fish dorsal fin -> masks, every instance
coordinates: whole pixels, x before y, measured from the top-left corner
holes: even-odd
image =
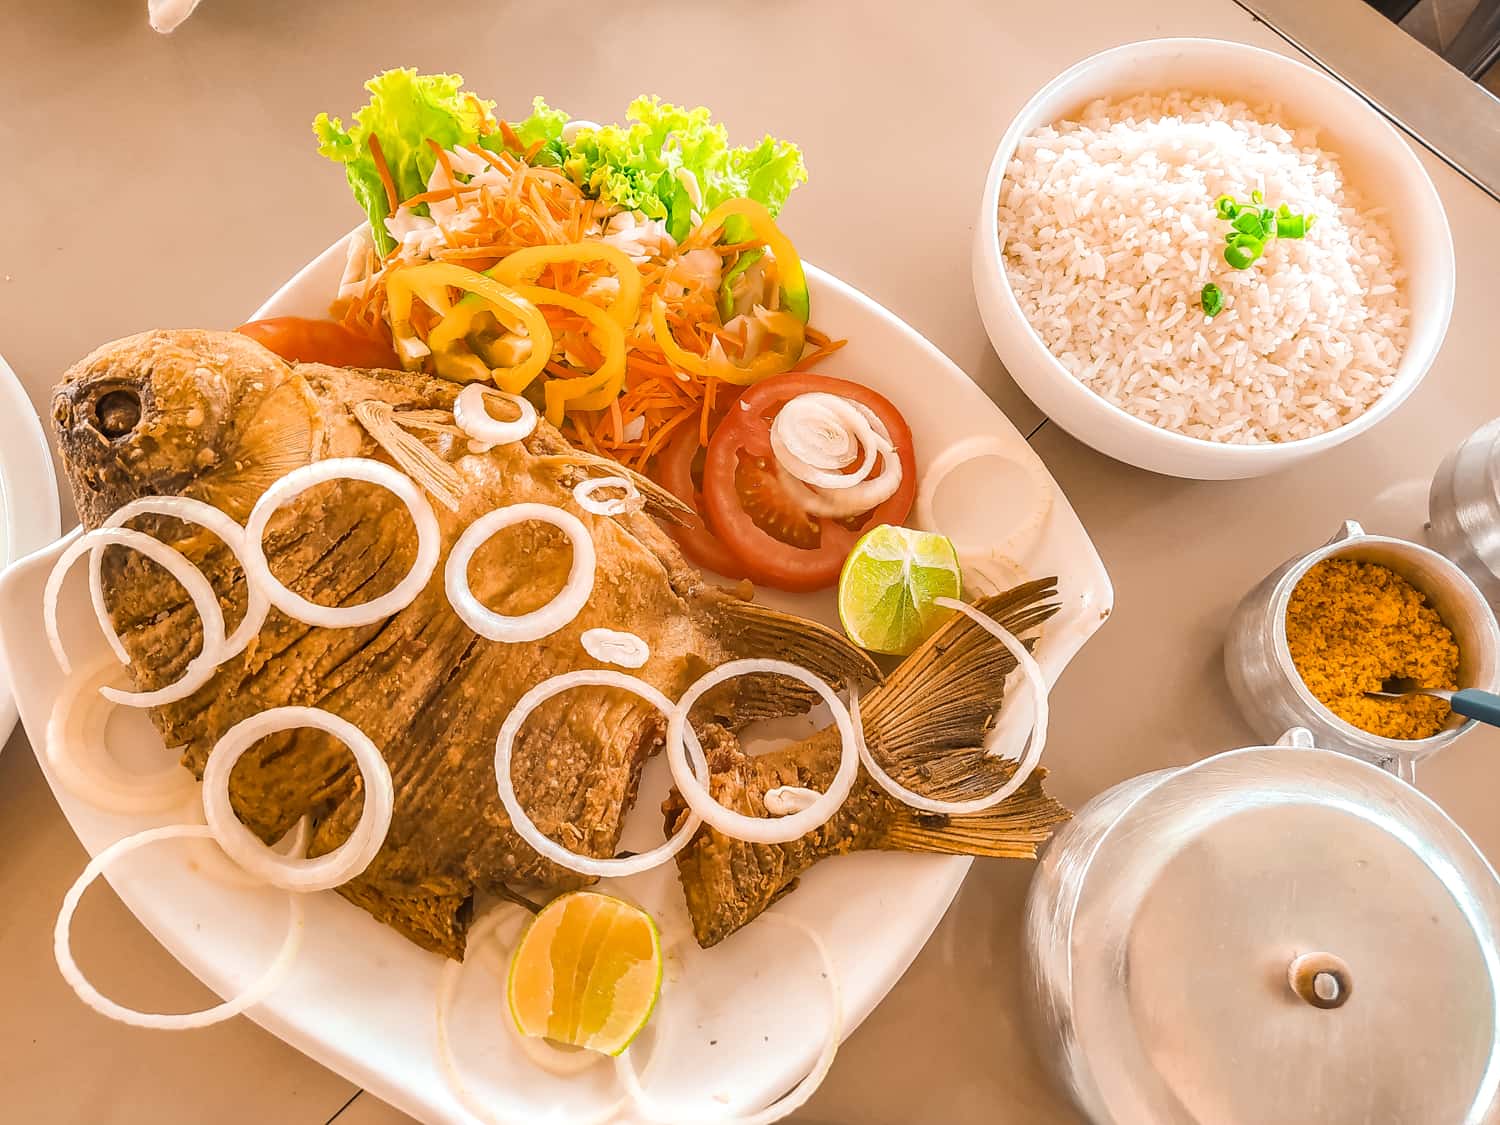
[[[365,400],[353,406],[353,415],[374,441],[414,480],[452,511],[458,511],[462,496],[462,482],[457,470],[411,433],[411,429],[433,430],[440,422],[424,417],[444,413],[436,411],[411,412],[424,416],[411,420],[407,414],[397,414],[391,404],[378,400]]]
[[[692,508],[659,484],[644,475],[607,458],[576,450],[566,454],[549,454],[538,458],[539,463],[561,468],[574,467],[583,470],[579,477],[580,481],[589,476],[622,476],[632,481],[644,500],[646,514],[680,524],[694,514]]]
[[[955,615],[899,666],[889,679],[860,702],[866,745],[890,774],[903,784],[941,799],[964,800],[995,790],[1009,775],[1015,764],[984,753],[984,740],[1003,701],[1006,677],[1017,667],[1014,657],[998,641],[967,617]],[[1042,579],[975,602],[975,607],[1030,646],[1036,638],[1024,638],[1057,612],[1056,579]]]

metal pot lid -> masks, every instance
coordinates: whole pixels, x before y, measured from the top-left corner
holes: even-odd
[[[1462,831],[1423,794],[1379,769],[1337,753],[1276,746],[1231,752],[1157,778],[1102,837],[1086,861],[1069,940],[1076,1080],[1094,1085],[1087,1102],[1108,1107],[1114,1122],[1185,1125],[1492,1122],[1500,1119],[1500,954],[1500,886],[1493,871]]]

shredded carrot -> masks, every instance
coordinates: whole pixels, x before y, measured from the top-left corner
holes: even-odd
[[[368,144],[372,158],[386,194],[390,213],[395,215],[400,203],[397,191],[388,165],[386,161],[377,135],[372,132],[368,139]]]
[[[507,121],[501,120],[499,126],[502,137],[507,147],[519,153],[523,150],[523,145],[518,135]]]

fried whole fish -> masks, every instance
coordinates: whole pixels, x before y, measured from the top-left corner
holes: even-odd
[[[191,697],[152,711],[167,746],[183,746],[184,763],[199,776],[214,744],[236,722],[273,706],[319,706],[354,722],[382,749],[396,786],[395,813],[385,845],[367,871],[340,893],[425,948],[461,959],[474,895],[524,887],[569,888],[589,881],[540,858],[512,829],[496,794],[493,767],[497,730],[521,694],[549,676],[592,665],[578,638],[589,627],[629,629],[648,642],[652,656],[638,674],[673,699],[709,668],[740,655],[776,655],[801,663],[833,683],[879,676],[869,659],[828,628],[766,609],[706,584],[648,513],[596,516],[579,509],[570,489],[598,467],[543,422],[528,440],[475,453],[451,423],[456,386],[419,375],[288,364],[258,344],[232,333],[158,330],[105,345],[73,367],[53,396],[52,419],[78,512],[91,529],[133,498],[178,494],[209,502],[243,524],[261,493],[287,472],[320,459],[359,456],[394,462],[434,493],[444,554],[473,519],[503,505],[532,501],[570,510],[588,525],[598,556],[593,594],[574,622],[540,642],[499,645],[476,636],[450,609],[440,566],[419,597],[394,617],[358,628],[315,628],[272,611],[256,639]],[[542,831],[582,854],[613,856],[645,760],[660,747],[666,719],[641,700],[616,689],[579,688],[538,708],[516,743],[513,776],[518,796]],[[263,541],[271,569],[290,588],[321,605],[357,605],[392,588],[410,570],[417,540],[402,502],[381,488],[345,480],[322,485],[287,504],[271,521]],[[232,777],[231,798],[240,818],[264,839],[274,840],[306,813],[315,821],[311,855],[327,852],[346,839],[363,806],[362,784],[346,749],[320,732],[300,730],[265,739],[240,761]],[[151,689],[176,680],[201,645],[202,627],[184,592],[163,570],[136,554],[111,548],[102,560],[105,603],[129,654],[136,688]],[[475,596],[499,613],[524,614],[546,602],[564,583],[572,548],[554,527],[531,522],[501,533],[477,554],[469,574]],[[212,583],[232,629],[245,611],[246,577],[218,538],[174,519],[143,517],[131,522],[180,550]],[[738,683],[732,711],[745,719],[808,706],[811,696],[783,680]],[[643,482],[651,511],[670,517],[674,500]]]
[[[823,858],[863,850],[897,850],[1029,859],[1070,813],[1041,790],[1045,770],[1037,769],[1015,793],[985,812],[956,816],[920,812],[890,797],[861,767],[854,789],[833,817],[820,828],[788,844],[763,845],[730,838],[705,825],[675,858],[696,939],[708,948],[740,929],[795,886],[800,875]],[[1006,678],[1017,666],[1012,654],[969,618],[956,615],[862,701],[860,716],[867,746],[882,768],[903,786],[942,800],[971,800],[996,791],[1013,774],[1017,763],[985,754],[984,738],[1000,707]],[[781,786],[825,790],[837,771],[842,743],[832,727],[784,748],[754,756],[744,753],[733,733],[721,725],[707,725],[702,741],[712,774],[708,790],[723,806],[748,815],[767,816],[766,793]],[[1056,612],[1054,581],[1045,579],[975,603],[1017,637],[1034,630]],[[674,831],[689,811],[675,788],[663,804],[666,831]]]

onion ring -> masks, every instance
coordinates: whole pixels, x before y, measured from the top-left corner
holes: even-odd
[[[613,517],[643,507],[644,502],[634,482],[623,476],[607,476],[586,479],[574,487],[573,494],[576,502],[586,511],[596,515]],[[624,497],[601,501],[593,499],[594,492],[606,487],[624,489]]]
[[[633,633],[601,628],[585,630],[580,639],[581,645],[590,656],[597,660],[630,669],[639,669],[650,659],[650,648],[645,640]]]
[[[245,566],[249,582],[262,585],[271,603],[289,617],[313,627],[342,628],[368,625],[404,610],[421,593],[436,568],[441,549],[441,535],[436,516],[422,492],[410,478],[382,462],[364,458],[335,458],[314,463],[292,471],[270,486],[257,501],[245,526]],[[367,482],[385,487],[405,504],[414,522],[419,543],[412,569],[392,590],[364,604],[353,606],[321,606],[293,592],[272,574],[264,552],[263,535],[272,516],[283,504],[319,484],[341,479]]]
[[[451,1092],[467,1111],[486,1125],[535,1125],[539,1118],[532,1109],[521,1117],[500,1116],[489,1106],[480,1101],[463,1081],[453,1054],[448,1029],[448,1017],[466,965],[479,945],[490,938],[512,909],[525,913],[518,905],[501,903],[469,928],[464,962],[446,959],[441,970],[436,1002],[436,1039],[440,1068]],[[586,1115],[567,1121],[567,1125],[603,1125],[617,1116],[626,1099],[622,1097],[592,1115]],[[499,1016],[514,1025],[507,1009]],[[543,1069],[549,1069],[528,1053],[529,1058]],[[601,1060],[606,1056],[596,1055]]]
[[[559,508],[542,503],[522,503],[495,509],[472,523],[453,546],[445,567],[445,587],[452,608],[476,633],[492,641],[510,643],[537,641],[563,628],[575,618],[590,598],[595,580],[596,554],[592,537],[581,519]],[[501,615],[487,608],[475,597],[469,585],[467,571],[477,549],[500,530],[532,520],[548,523],[563,531],[571,541],[573,556],[567,580],[557,595],[544,606],[525,614],[515,616]]]
[[[553,676],[524,693],[507,716],[496,739],[495,769],[499,796],[516,833],[543,858],[574,872],[596,877],[622,877],[642,873],[668,861],[689,842],[702,821],[692,812],[669,840],[649,851],[625,858],[602,858],[582,856],[566,849],[543,834],[520,805],[511,776],[515,738],[532,711],[547,700],[576,686],[604,686],[628,691],[670,716],[675,711],[672,703],[662,692],[639,678],[611,670],[585,669]],[[694,765],[707,777],[709,768],[699,752]]]
[[[1033,694],[1035,708],[1032,729],[1026,751],[1015,773],[995,792],[985,797],[962,801],[944,801],[922,795],[902,786],[881,768],[866,745],[861,732],[858,741],[860,759],[870,776],[887,794],[907,805],[922,811],[953,816],[969,815],[993,808],[1018,791],[1036,768],[1045,745],[1049,715],[1047,683],[1038,664],[1022,643],[990,618],[973,607],[955,599],[939,597],[934,603],[962,613],[999,640],[1015,659]],[[856,699],[852,709],[857,714],[858,704]]]
[[[209,1026],[234,1017],[260,1002],[280,983],[300,947],[305,922],[300,897],[289,894],[288,932],[272,964],[248,988],[229,1000],[199,1012],[180,1014],[143,1013],[123,1006],[103,996],[85,977],[73,957],[70,945],[72,919],[85,891],[110,863],[121,856],[157,841],[178,838],[210,838],[211,830],[205,825],[178,824],[150,829],[122,838],[93,857],[65,895],[54,929],[54,953],[61,974],[82,1002],[101,1014],[132,1026],[162,1030],[188,1030]]]
[[[380,849],[391,824],[394,800],[394,787],[387,763],[374,743],[355,725],[329,712],[311,707],[279,707],[260,712],[235,724],[216,743],[203,770],[203,802],[205,818],[215,840],[231,858],[252,875],[278,888],[303,893],[331,889],[362,873]],[[249,748],[266,736],[298,728],[313,728],[337,738],[352,752],[364,782],[364,806],[356,826],[342,845],[314,859],[287,857],[271,850],[238,819],[230,803],[229,782],[234,766]]]
[[[836,518],[868,511],[896,494],[904,471],[884,424],[871,408],[853,400],[819,391],[796,396],[781,408],[771,426],[770,441],[781,475],[797,483],[800,503],[813,515]],[[861,451],[864,457],[856,471],[843,472]],[[877,457],[881,460],[881,472],[871,479]]]
[[[57,615],[61,586],[70,567],[84,554],[109,544],[135,549],[165,569],[187,592],[202,620],[203,638],[201,651],[190,660],[182,676],[173,683],[153,691],[130,692],[108,686],[101,688],[101,694],[112,702],[125,706],[146,708],[159,706],[187,698],[210,680],[220,663],[225,641],[225,626],[221,607],[207,579],[179,551],[140,531],[118,527],[93,529],[72,541],[59,557],[47,579],[43,595],[45,630],[54,655],[65,675],[71,674],[71,666],[62,644]],[[113,630],[104,618],[100,623],[107,635]]]
[[[667,761],[677,788],[692,811],[725,836],[754,843],[775,844],[794,841],[828,822],[848,796],[858,775],[859,763],[856,737],[848,709],[825,682],[802,667],[780,660],[738,659],[714,668],[689,687],[672,711],[666,738]],[[842,741],[840,765],[826,791],[807,809],[776,819],[749,816],[727,809],[714,798],[688,767],[688,739],[697,747],[697,738],[688,721],[689,711],[706,691],[736,676],[759,673],[772,673],[787,676],[816,691],[829,706]]]
[[[46,729],[44,756],[59,782],[72,794],[98,808],[117,814],[156,814],[183,806],[193,795],[198,782],[179,761],[147,774],[122,769],[110,756],[104,739],[112,703],[100,697],[99,690],[121,671],[111,659],[92,672],[69,677],[56,698]]]
[[[190,862],[200,873],[217,882],[228,886],[250,888],[260,888],[268,886],[266,882],[248,872],[229,857],[211,836],[208,840],[193,840],[188,845],[195,853]],[[272,851],[286,857],[304,857],[312,838],[312,824],[310,816],[304,816],[271,847]],[[193,824],[205,824],[206,820],[201,800],[192,803]]]
[[[718,1115],[695,1112],[690,1116],[664,1114],[652,1104],[646,1095],[628,1049],[616,1058],[616,1071],[635,1109],[648,1121],[665,1125],[685,1121],[701,1122],[725,1122],[734,1125],[771,1125],[795,1112],[809,1101],[830,1071],[842,1039],[843,1025],[842,991],[831,956],[820,936],[807,924],[791,916],[765,912],[761,917],[798,930],[808,938],[818,953],[829,988],[832,1011],[828,1034],[811,1070],[788,1092],[765,1107],[751,1114],[739,1115],[724,1113]],[[648,1060],[648,1069],[655,1059]]]
[[[173,517],[183,522],[198,525],[216,535],[229,548],[243,571],[245,567],[244,544],[244,528],[219,509],[202,501],[186,496],[154,496],[134,500],[112,513],[103,523],[103,527],[120,527],[138,515],[152,514]],[[270,608],[270,601],[261,587],[249,581],[247,572],[247,601],[245,613],[239,625],[226,639],[221,662],[241,654],[263,625]],[[132,659],[110,623],[102,589],[102,547],[90,554],[90,592],[96,614],[103,625],[106,638],[120,663],[128,665]]]
[[[1001,543],[964,543],[949,535],[962,562],[965,555],[991,554],[1000,548],[1008,548],[1007,553],[1018,558],[1024,555],[1038,538],[1055,502],[1056,485],[1038,456],[1026,445],[1024,455],[1019,454],[1014,440],[1006,441],[991,435],[979,435],[957,442],[940,454],[922,476],[914,507],[914,523],[927,530],[940,530],[934,509],[936,493],[947,477],[964,464],[987,457],[995,457],[1012,463],[1023,469],[1037,486],[1041,498],[1034,511]]]
[[[537,414],[533,405],[521,395],[508,393],[476,382],[468,385],[458,395],[453,408],[455,424],[471,438],[489,447],[517,442],[530,435],[537,426]],[[519,411],[518,418],[506,421],[497,420],[489,411],[484,398],[487,392],[517,407]]]

